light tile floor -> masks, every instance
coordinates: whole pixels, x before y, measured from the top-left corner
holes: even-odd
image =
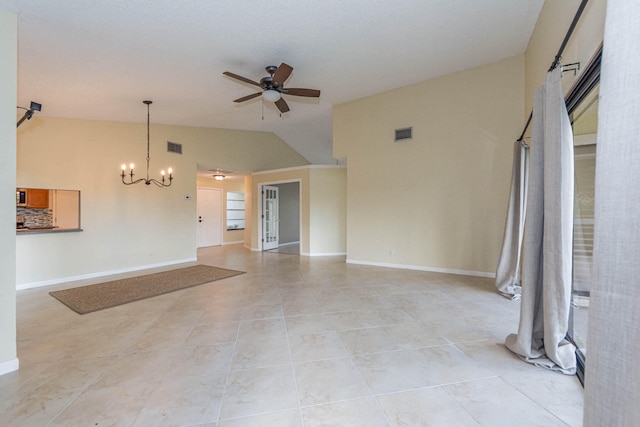
[[[199,263],[241,270],[248,274],[81,316],[48,295],[48,291],[79,285],[75,283],[18,292],[17,311],[20,370],[0,377],[0,424],[7,426],[213,426],[217,427],[276,426],[578,426],[582,424],[583,392],[577,379],[531,366],[518,359],[501,345],[506,335],[517,330],[519,303],[497,296],[490,279],[345,264],[344,257],[311,258],[273,253],[255,253],[236,245],[200,250]]]
[[[291,244],[286,244],[282,245],[277,248],[269,250],[268,252],[275,253],[301,254],[300,253],[300,244],[298,243],[295,243]]]

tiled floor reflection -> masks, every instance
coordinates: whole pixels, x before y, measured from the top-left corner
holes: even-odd
[[[3,426],[208,426],[213,427],[264,426],[580,426],[582,422],[583,391],[577,379],[529,366],[503,347],[504,336],[517,330],[519,303],[498,296],[490,279],[345,264],[344,257],[308,257],[252,252],[236,245],[203,249],[199,253],[199,263],[241,270],[248,274],[81,316],[48,295],[51,290],[80,285],[76,283],[18,292],[18,352],[21,370],[0,377],[0,412]]]

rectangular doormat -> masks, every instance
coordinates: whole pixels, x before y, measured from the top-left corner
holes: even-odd
[[[50,292],[50,295],[80,314],[84,314],[128,303],[195,286],[243,274],[245,272],[204,265],[198,265],[189,267],[96,284],[63,290]]]

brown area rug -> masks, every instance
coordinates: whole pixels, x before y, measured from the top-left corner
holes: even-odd
[[[197,265],[189,267],[97,284],[50,292],[50,295],[80,314],[84,314],[124,304],[183,289],[243,274],[245,272],[204,265]]]

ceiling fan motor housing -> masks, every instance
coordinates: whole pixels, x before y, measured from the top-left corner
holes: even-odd
[[[260,80],[260,85],[264,88],[268,90],[271,89],[276,89],[280,86],[278,84],[273,82],[273,77],[271,76],[267,76],[269,77],[265,77]]]

